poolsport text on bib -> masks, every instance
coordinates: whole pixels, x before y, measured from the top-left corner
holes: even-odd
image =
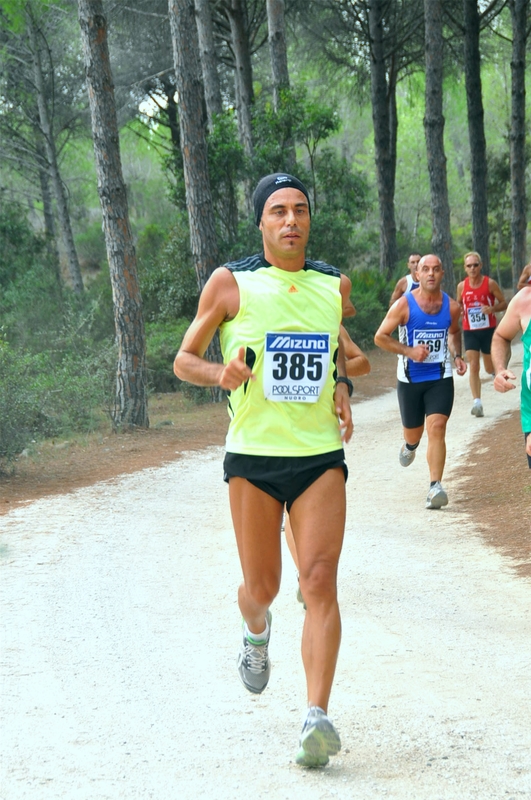
[[[301,402],[317,403],[328,376],[330,357],[330,334],[324,333],[281,332],[283,333],[266,333],[265,341],[263,383],[265,398],[272,401]]]
[[[489,327],[489,323],[488,316],[482,312],[480,304],[476,307],[468,308],[468,319],[471,330],[483,329]]]
[[[429,354],[423,363],[436,363],[445,361],[445,350],[444,346],[445,340],[445,331],[441,330],[413,330],[413,347],[420,344],[428,346],[429,350]]]

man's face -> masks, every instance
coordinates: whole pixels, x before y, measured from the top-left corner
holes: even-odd
[[[275,257],[288,258],[299,257],[304,254],[310,231],[310,218],[308,202],[305,196],[300,190],[292,188],[284,188],[278,190],[269,196],[264,206],[260,227],[262,233],[265,256],[274,264]]]
[[[469,255],[465,260],[464,266],[468,277],[471,278],[477,277],[481,272],[482,264],[481,260],[474,255]]]
[[[411,254],[408,260],[408,267],[413,280],[416,280],[416,275],[419,262],[421,258],[420,254]]]
[[[439,289],[443,279],[444,273],[440,260],[435,255],[429,255],[423,257],[420,261],[417,270],[417,276],[421,287],[427,291],[436,291]]]

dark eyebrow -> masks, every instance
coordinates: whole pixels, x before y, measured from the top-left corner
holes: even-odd
[[[288,204],[286,203],[274,203],[269,206],[269,209],[275,209],[286,208]],[[300,201],[296,203],[295,204],[296,207],[301,207],[308,208],[308,203],[304,201]]]

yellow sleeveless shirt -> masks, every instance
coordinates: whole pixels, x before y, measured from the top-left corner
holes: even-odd
[[[342,310],[339,270],[322,262],[307,261],[299,272],[288,272],[271,265],[259,254],[227,265],[239,286],[240,306],[235,318],[220,325],[220,337],[224,363],[236,357],[241,346],[246,348],[246,361],[256,377],[256,381],[248,381],[230,394],[228,408],[231,419],[226,442],[227,452],[252,455],[295,457],[317,455],[341,449],[342,443],[333,399],[336,373],[335,367]]]

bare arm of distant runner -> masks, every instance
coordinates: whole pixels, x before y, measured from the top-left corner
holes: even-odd
[[[457,285],[456,294],[456,301],[459,305],[461,314],[465,313],[464,312],[464,308],[463,304],[462,295],[464,287],[464,280]]]
[[[348,377],[357,377],[368,374],[370,371],[371,367],[368,359],[359,347],[353,341],[345,328],[341,325],[339,334],[344,350],[346,365],[346,373]]]
[[[511,342],[521,329],[522,325],[521,312],[522,312],[520,299],[522,296],[519,291],[512,299],[503,318],[500,322],[494,333],[491,346],[491,355],[495,372],[494,388],[501,393],[517,388],[511,381],[517,380],[515,374],[507,368],[511,353]]]
[[[390,308],[399,298],[403,296],[407,288],[407,275],[398,280],[393,291],[389,303]]]
[[[528,283],[531,276],[531,263],[525,266],[519,278],[517,286],[517,291],[525,287]]]
[[[460,323],[461,307],[457,301],[450,298],[450,304],[451,322],[448,336],[449,342],[450,354],[455,364],[456,370],[458,375],[464,375],[467,370],[467,365],[461,356],[462,350],[462,337]]]
[[[174,372],[180,379],[202,386],[212,386],[217,385],[226,390],[235,390],[248,379],[254,380],[254,376],[245,363],[245,347],[240,347],[238,357],[225,364],[211,363],[204,359],[204,355],[218,327],[223,321],[234,318],[239,309],[239,289],[233,276],[227,268],[222,267],[215,270],[202,291],[196,316],[187,331],[174,362]]]
[[[503,311],[507,308],[507,302],[499,285],[494,280],[489,278],[489,292],[494,295],[494,296],[498,302],[491,306],[487,305],[482,307],[483,313],[488,314],[497,313]]]
[[[393,337],[392,334],[400,325],[405,325],[409,318],[409,309],[407,298],[403,296],[392,305],[374,336],[375,344],[383,350],[405,356],[417,362],[423,362],[428,356],[430,351],[428,346],[424,344],[420,344],[413,347],[403,344]]]

